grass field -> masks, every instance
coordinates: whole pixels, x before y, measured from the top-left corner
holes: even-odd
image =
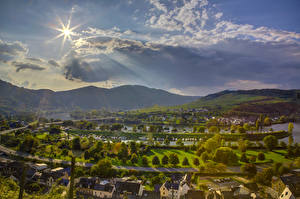
[[[276,162],[287,163],[293,161],[284,157],[284,156],[287,152],[284,150],[275,150],[271,152],[267,151],[262,151],[265,155],[265,159],[266,160],[262,161],[257,160],[256,163],[267,163],[271,161]],[[254,156],[258,157],[257,156],[260,151],[248,150],[246,152],[247,157]],[[241,156],[241,152],[238,150],[234,150],[238,156],[239,157]],[[243,164],[243,162],[240,163]]]

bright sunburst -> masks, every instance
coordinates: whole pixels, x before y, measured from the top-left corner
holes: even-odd
[[[65,47],[64,46],[65,41],[67,40],[72,41],[72,37],[70,36],[75,36],[76,34],[77,33],[73,32],[74,30],[80,26],[81,25],[75,25],[77,26],[70,27],[71,21],[71,15],[67,22],[67,24],[64,24],[60,18],[58,16],[58,22],[59,20],[60,27],[54,27],[52,28],[60,32],[60,34],[56,36],[53,40],[57,39],[61,37],[63,37],[62,44],[61,48]]]

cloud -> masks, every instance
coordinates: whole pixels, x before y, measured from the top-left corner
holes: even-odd
[[[28,50],[26,46],[22,43],[18,41],[12,42],[7,42],[0,40],[0,61],[5,62],[12,60],[17,57],[23,57],[26,53],[27,55]]]
[[[128,80],[132,78],[137,78],[134,71],[129,69],[121,63],[111,58],[104,54],[102,55],[97,55],[101,58],[88,58],[79,54],[74,51],[72,51],[64,57],[64,62],[63,66],[65,78],[69,80],[73,80],[87,82],[98,82],[110,80],[119,80],[121,81],[126,79]]]
[[[13,63],[12,61],[12,66],[13,64],[16,68],[16,72],[18,72],[22,70],[31,69],[29,70],[34,70],[38,71],[45,70],[45,68],[39,66],[31,63],[14,62]]]
[[[49,60],[48,63],[53,66],[58,67],[60,67],[60,65],[54,60]]]

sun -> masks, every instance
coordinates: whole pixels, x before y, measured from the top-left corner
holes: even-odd
[[[78,35],[73,31],[76,29],[81,25],[78,25],[71,27],[71,16],[70,16],[66,24],[63,23],[61,19],[61,18],[58,17],[58,21],[60,25],[60,27],[51,27],[51,28],[56,30],[60,32],[56,37],[51,40],[53,40],[57,39],[61,37],[63,37],[61,48],[62,49],[63,49],[65,41],[67,40],[71,42],[72,42],[72,37],[70,36],[74,36]]]
[[[70,34],[70,30],[68,29],[64,29],[63,32],[65,36],[71,35]]]

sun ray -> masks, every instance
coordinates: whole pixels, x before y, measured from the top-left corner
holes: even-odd
[[[62,39],[61,50],[62,50],[66,41],[67,40],[71,42],[72,42],[72,36],[76,36],[77,34],[74,32],[72,32],[80,26],[80,24],[76,25],[72,27],[71,28],[71,23],[72,15],[70,15],[69,19],[68,19],[66,24],[64,24],[60,17],[57,17],[58,22],[60,27],[49,27],[51,28],[61,33],[59,33],[59,34],[49,41],[51,41],[55,40],[61,37],[64,39]]]

